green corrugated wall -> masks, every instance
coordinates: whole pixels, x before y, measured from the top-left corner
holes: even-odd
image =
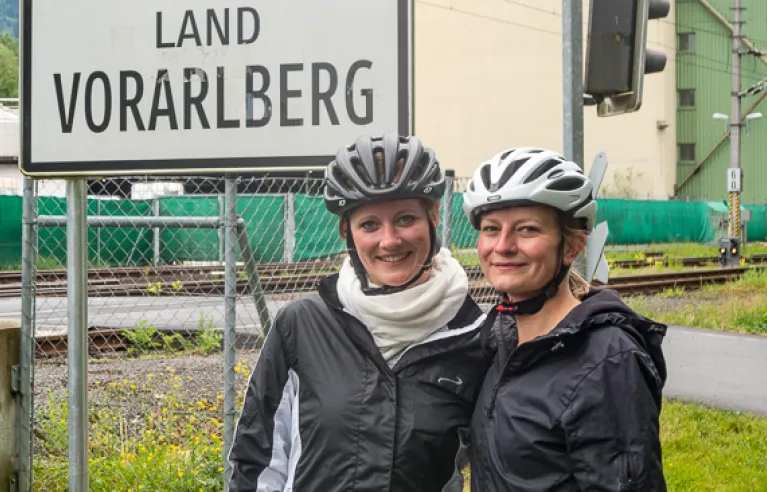
[[[678,198],[697,200],[716,200],[726,197],[726,170],[729,166],[729,138],[716,148],[717,143],[725,134],[725,122],[711,118],[714,113],[730,114],[731,102],[732,59],[730,31],[697,0],[676,0],[676,33],[695,32],[694,52],[676,52],[677,89],[695,89],[695,108],[677,108],[677,143],[696,143],[696,162],[678,162],[677,172]],[[750,133],[742,138],[743,195],[742,202],[767,202],[767,98],[752,111],[764,113],[765,118],[752,122]],[[760,50],[767,50],[767,0],[743,0],[744,35]],[[742,91],[767,77],[767,66],[753,55],[743,55],[742,60]],[[733,19],[732,0],[708,0],[726,19]],[[743,114],[767,92],[742,98]],[[685,177],[716,147],[712,155],[689,180],[683,184]]]

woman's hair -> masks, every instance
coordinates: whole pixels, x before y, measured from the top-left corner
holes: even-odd
[[[581,299],[590,291],[590,283],[581,275],[577,271],[573,269],[571,265],[568,275],[568,283],[570,291],[576,299]],[[577,235],[584,234],[583,226],[580,220],[567,217],[558,214],[559,219],[558,221],[561,232],[566,242],[573,241]]]

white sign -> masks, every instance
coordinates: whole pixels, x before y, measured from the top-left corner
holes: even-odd
[[[740,192],[742,189],[741,172],[741,168],[727,168],[727,174],[728,192]]]
[[[408,135],[412,128],[412,0],[167,0],[159,1],[89,0],[37,0],[21,2],[24,9],[22,110],[24,114],[22,172],[36,176],[62,176],[232,172],[248,170],[301,170],[323,168],[341,145],[352,143],[360,134],[379,134],[392,130]]]

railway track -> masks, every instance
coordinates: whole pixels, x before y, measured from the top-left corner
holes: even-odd
[[[721,268],[683,272],[674,272],[616,277],[607,285],[596,285],[612,289],[624,296],[643,294],[654,294],[670,288],[681,287],[690,290],[708,284],[724,283],[736,279],[749,270],[761,269],[764,267],[736,267],[732,268]],[[88,341],[89,353],[95,356],[100,356],[118,353],[129,349],[133,345],[122,333],[122,329],[97,329],[88,331]],[[309,292],[313,289],[318,278],[316,274],[261,278],[264,290],[268,293],[280,288],[289,288],[291,292]],[[64,357],[67,353],[67,335],[42,336],[36,338],[37,353],[39,357]],[[470,281],[470,292],[477,302],[491,304],[498,301],[498,296],[486,281],[475,275]],[[194,288],[201,290],[212,289],[223,292],[223,281],[219,280],[198,281]],[[121,285],[116,290],[113,286],[95,285],[95,291],[112,288],[116,292],[130,295],[131,289]],[[240,279],[238,283],[238,290],[247,290],[247,281]],[[181,337],[193,337],[195,332],[179,331]]]
[[[88,280],[95,283],[116,279],[134,279],[138,283],[169,279],[181,281],[219,276],[223,277],[223,266],[215,265],[188,266],[183,265],[92,268],[87,271]],[[339,270],[343,258],[339,258],[316,261],[286,263],[280,262],[262,263],[257,266],[259,274],[267,277],[273,276],[313,274],[319,275]],[[717,257],[690,257],[668,258],[650,254],[645,260],[618,260],[611,262],[613,267],[629,269],[645,267],[652,264],[679,265],[686,267],[717,266]],[[38,285],[45,283],[66,283],[67,269],[38,270],[36,280]],[[0,271],[0,287],[21,286],[21,271]],[[747,261],[751,264],[760,264],[767,263],[767,254],[747,256]],[[466,267],[468,275],[482,275],[478,267]],[[242,274],[245,270],[241,264],[238,268],[238,274]]]
[[[186,266],[167,266],[159,267],[89,270],[88,297],[167,296],[179,295],[190,296],[222,295],[224,291],[223,270],[217,266],[190,267]],[[717,268],[712,269],[612,277],[607,285],[624,295],[656,293],[670,287],[693,287],[708,283],[721,283],[732,279],[751,267]],[[259,277],[262,289],[268,294],[289,293],[300,293],[313,290],[319,278],[336,271],[341,263],[330,261],[292,264],[265,264],[259,266]],[[66,278],[57,277],[64,271],[44,271],[39,273],[35,287],[36,295],[44,297],[64,297],[68,294]],[[8,272],[0,272],[0,298],[21,297],[21,283],[9,281],[16,279]],[[467,267],[466,271],[474,289],[478,294],[489,288],[479,267]],[[238,270],[237,291],[241,295],[249,293],[250,289],[244,269]]]

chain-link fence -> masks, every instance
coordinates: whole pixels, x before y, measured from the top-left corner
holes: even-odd
[[[267,178],[237,179],[227,191],[225,180],[217,178],[169,178],[160,182],[125,179],[89,182],[87,254],[88,340],[87,408],[89,444],[88,461],[89,483],[91,490],[222,490],[225,473],[224,451],[228,446],[244,388],[269,321],[282,304],[295,297],[312,293],[316,280],[337,270],[345,252],[334,217],[326,212],[315,182]],[[66,198],[37,194],[33,249],[34,301],[34,369],[33,490],[65,490],[70,466],[69,447],[72,429],[68,428],[68,337]],[[227,260],[237,266],[227,282]],[[36,187],[50,189],[52,183],[39,181]],[[225,350],[228,334],[235,350]]]
[[[313,294],[318,280],[338,270],[347,247],[339,235],[337,218],[326,211],[320,194],[322,179],[184,177],[155,179],[121,178],[88,182],[87,287],[87,420],[89,485],[92,490],[222,490],[228,471],[225,459],[245,385],[268,324],[281,305],[298,296]],[[34,490],[66,490],[71,470],[70,442],[80,429],[70,428],[68,389],[73,380],[67,331],[70,308],[67,297],[67,251],[65,181],[27,181],[27,197],[22,204],[21,278],[14,280],[18,272],[6,272],[0,293],[4,297],[22,296],[26,362],[22,364],[22,386],[35,389],[23,402],[25,415],[20,430],[31,430],[32,440],[21,444],[22,468],[31,467]],[[666,224],[687,224],[699,213],[702,231],[713,221],[701,202],[658,205],[648,201],[606,199],[600,201],[600,220],[608,220],[613,235],[640,235]],[[467,180],[458,178],[443,199],[439,236],[468,271],[474,297],[480,302],[493,302],[497,298],[482,277],[475,251],[477,235],[463,215],[461,195]],[[0,229],[0,239],[8,241],[8,232]]]

